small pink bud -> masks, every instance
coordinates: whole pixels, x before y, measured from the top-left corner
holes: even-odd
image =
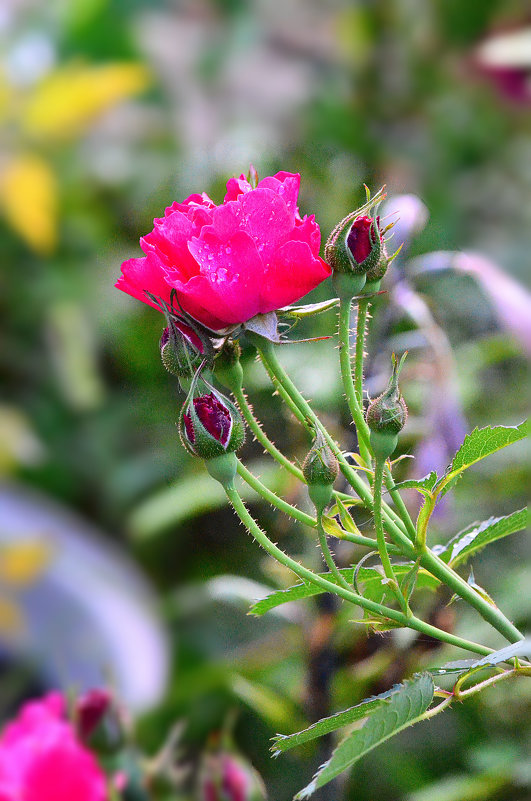
[[[251,765],[237,755],[229,752],[219,752],[206,756],[202,766],[199,783],[199,801],[262,801],[266,798],[265,791],[261,778]]]

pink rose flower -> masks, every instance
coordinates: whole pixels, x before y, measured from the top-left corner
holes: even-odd
[[[173,288],[184,311],[210,329],[217,330],[245,322],[256,315],[274,311],[299,299],[330,275],[332,269],[319,257],[320,230],[313,216],[300,217],[297,205],[300,176],[280,171],[273,177],[265,177],[254,190],[243,175],[229,180],[223,204],[217,207],[205,193],[191,195],[183,203],[175,202],[165,210],[165,218],[155,219],[153,231],[139,241],[146,256],[127,260],[122,265],[122,274],[116,284],[117,288],[155,307],[154,303],[145,295],[145,290],[170,304],[170,294]]]
[[[44,698],[24,705],[15,720],[6,726],[0,739],[0,801],[103,801],[107,798],[105,777],[92,755],[77,739],[73,727],[65,718],[65,701],[59,693],[52,693]]]

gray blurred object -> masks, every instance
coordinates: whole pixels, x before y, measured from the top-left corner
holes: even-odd
[[[120,549],[107,541],[100,532],[60,505],[19,485],[0,483],[0,550],[28,544],[39,547],[49,556],[33,581],[23,583],[19,587],[0,586],[0,593],[14,601],[21,615],[21,625],[13,632],[0,631],[0,655],[11,660],[34,665],[46,685],[79,691],[102,685],[111,686],[131,711],[138,712],[153,706],[164,693],[169,673],[169,647],[164,630],[157,616],[154,596],[138,569]]]
[[[402,250],[397,258],[403,258],[415,236],[423,230],[428,220],[429,214],[427,207],[419,197],[413,194],[395,195],[384,201],[381,208],[380,215],[384,226],[393,223],[391,246],[387,249],[392,252],[402,245]]]
[[[527,289],[515,279],[504,272],[501,268],[481,254],[470,252],[438,251],[423,255],[412,260],[408,266],[408,273],[413,277],[423,273],[432,273],[450,269],[467,274],[474,278],[487,297],[500,325],[517,340],[527,354],[531,355],[531,295]]]

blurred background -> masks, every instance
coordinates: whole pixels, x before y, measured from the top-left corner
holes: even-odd
[[[263,556],[226,508],[222,492],[180,446],[175,425],[182,397],[158,359],[162,316],[113,288],[122,259],[140,255],[138,240],[172,201],[202,190],[221,203],[226,179],[255,165],[261,176],[283,170],[302,173],[301,213],[315,213],[325,238],[335,223],[364,199],[363,182],[374,190],[385,182],[389,199],[383,214],[399,217],[393,243],[406,243],[375,306],[367,372],[372,395],[384,386],[392,350],[411,350],[402,383],[411,414],[400,448],[417,456],[397,466],[400,478],[444,470],[466,432],[478,425],[519,423],[525,413],[531,314],[526,278],[529,263],[531,163],[530,109],[531,33],[518,0],[357,0],[173,0],[3,0],[0,4],[0,333],[0,716],[9,716],[22,699],[56,686],[78,690],[107,682],[135,716],[140,746],[154,755],[176,721],[182,721],[184,758],[194,765],[211,734],[233,718],[235,744],[262,774],[271,800],[289,801],[328,752],[307,746],[272,761],[269,740],[385,688],[423,666],[442,664],[456,653],[394,633],[371,635],[351,623],[352,611],[310,603],[256,620],[246,615],[251,601],[292,580]],[[531,798],[529,693],[524,682],[500,687],[381,747],[321,800],[451,801]],[[432,543],[443,542],[472,521],[509,513],[526,502],[526,449],[513,446],[469,472],[437,512]],[[353,447],[332,344],[319,342],[282,349],[283,361],[347,449]],[[529,550],[522,533],[500,542],[474,560],[475,579],[520,627],[529,626]],[[307,443],[291,417],[282,414],[252,351],[244,351],[249,396],[272,437],[302,459]],[[428,611],[439,624],[498,648],[502,644],[475,615],[442,597]],[[285,548],[315,562],[315,547],[306,534],[248,494],[253,510]],[[268,485],[304,506],[308,499],[250,441],[243,456]],[[329,312],[296,334],[332,334],[335,313]],[[331,296],[326,284],[312,294],[317,301]],[[164,798],[191,798],[187,788]],[[337,551],[346,564],[357,554]],[[361,516],[357,523],[370,531],[371,521]]]

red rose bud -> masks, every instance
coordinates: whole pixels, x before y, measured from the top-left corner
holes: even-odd
[[[191,327],[179,320],[171,318],[168,325],[163,331],[160,341],[160,351],[163,364],[170,373],[179,377],[190,377],[200,365],[206,353],[205,344],[200,337]]]
[[[87,692],[77,700],[75,708],[75,714],[77,722],[77,728],[80,739],[84,741],[88,740],[103,720],[111,704],[112,700],[111,695],[106,690],[94,689]]]
[[[200,771],[198,796],[201,801],[265,801],[266,797],[265,787],[259,775],[250,764],[235,754],[221,752],[207,755],[204,760]]]
[[[318,430],[313,444],[302,466],[303,475],[308,486],[308,491],[311,499],[318,512],[321,514],[331,500],[333,484],[339,473],[339,466],[336,458],[324,438],[322,432]]]
[[[394,451],[398,443],[398,435],[406,422],[408,412],[407,407],[398,387],[398,377],[407,353],[406,351],[398,363],[393,353],[393,370],[386,390],[377,398],[369,404],[366,415],[367,424],[370,430],[370,440],[375,454],[378,458],[387,459]]]
[[[189,452],[206,460],[207,467],[212,476],[224,485],[230,485],[233,481],[236,469],[236,460],[234,452],[240,448],[245,439],[245,430],[243,420],[237,408],[231,401],[209,385],[205,385],[212,391],[195,397],[195,386],[191,391],[181,413],[180,434],[184,445]]]

